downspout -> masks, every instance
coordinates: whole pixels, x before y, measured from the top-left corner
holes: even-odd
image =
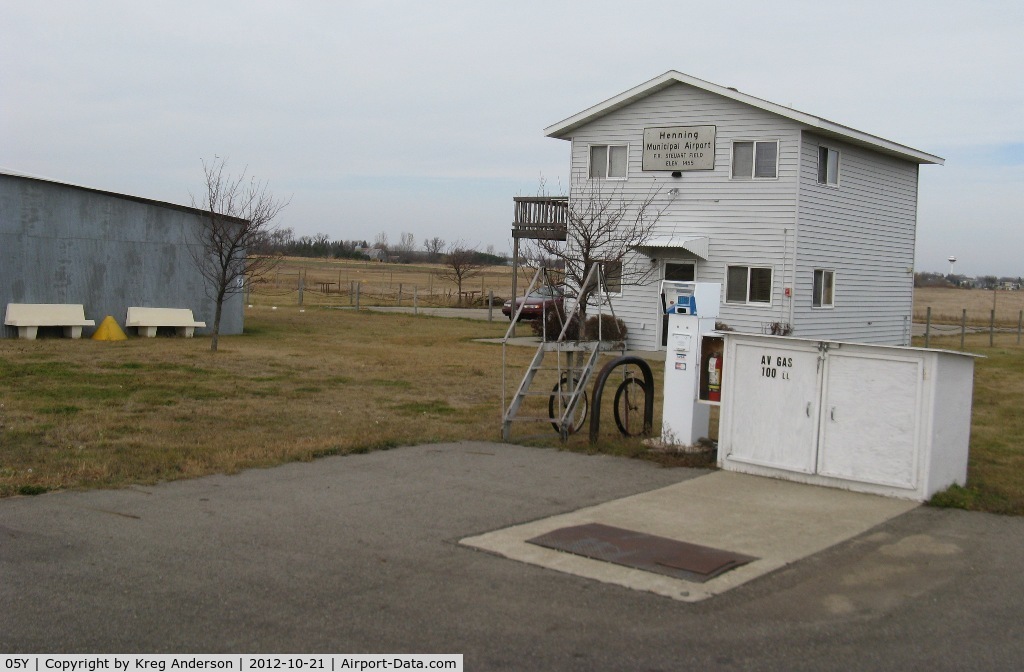
[[[787,284],[787,278],[789,267],[789,251],[790,253],[789,241],[790,227],[784,228],[784,250],[782,276],[783,280],[783,301],[780,302],[780,322],[786,322],[786,309],[788,303],[789,311],[789,324],[792,325],[792,284]],[[790,297],[785,295],[786,286],[790,287]]]
[[[796,333],[796,326],[794,322],[795,313],[797,252],[797,242],[799,227],[799,220],[802,173],[804,132],[802,130],[799,135],[796,186],[794,204],[794,216],[792,250],[792,269],[790,277],[790,294],[788,298],[789,310],[788,323]],[[786,232],[787,256],[789,251],[789,230],[787,227]]]

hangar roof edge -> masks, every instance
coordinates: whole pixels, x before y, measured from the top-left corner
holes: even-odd
[[[6,168],[0,166],[0,176],[4,176],[49,183],[71,188],[133,201],[202,215],[207,212],[203,209],[127,194],[96,188],[79,185],[51,178],[34,175]],[[244,220],[233,217],[229,219]]]

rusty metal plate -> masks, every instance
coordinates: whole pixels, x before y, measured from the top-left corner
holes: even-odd
[[[591,523],[577,526],[562,528],[528,540],[528,543],[585,557],[694,582],[705,582],[723,573],[757,559],[753,557],[722,550],[596,523]]]

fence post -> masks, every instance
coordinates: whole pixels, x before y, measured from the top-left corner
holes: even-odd
[[[1024,324],[1024,310],[1020,310],[1018,321],[1017,340],[1017,344],[1019,345],[1021,344],[1021,340],[1022,324]]]
[[[418,315],[418,287],[414,285],[413,303],[414,315]]]
[[[994,331],[995,313],[995,309],[992,309],[990,313],[990,347],[994,347]]]
[[[298,280],[298,305],[301,306],[303,305],[304,277],[301,274]]]
[[[493,289],[488,290],[488,322],[493,321]]]
[[[352,281],[349,281],[350,286],[349,293],[350,305],[351,307],[354,303],[354,295],[355,291],[354,289],[354,285]]]
[[[355,286],[355,305],[357,312],[360,308],[360,291],[361,283],[357,282]]]
[[[931,307],[927,307],[926,312],[925,344],[925,348],[928,348],[930,345],[930,333],[931,311]]]
[[[960,350],[963,351],[965,348],[966,319],[967,311],[965,307],[962,311],[961,328]]]
[[[402,302],[403,287],[403,283],[399,283],[399,286],[397,296],[397,303],[396,305],[400,307]]]

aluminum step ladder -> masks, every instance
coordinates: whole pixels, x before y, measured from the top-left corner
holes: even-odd
[[[566,333],[572,317],[579,313],[577,305],[571,313],[566,315],[559,336],[553,341],[542,339],[509,405],[503,409],[502,438],[507,442],[511,437],[511,428],[514,422],[545,422],[555,426],[564,442],[568,436],[581,428],[582,423],[588,412],[586,390],[598,362],[600,354],[604,349],[614,349],[608,342],[566,339]],[[545,416],[520,415],[519,410],[527,397],[549,397],[549,414]],[[555,372],[557,382],[552,390],[535,391],[531,389],[539,372]],[[538,269],[527,291],[528,295],[543,277],[547,282],[547,272],[543,267]],[[595,274],[597,282],[601,280],[599,267],[595,265],[586,279],[589,283]],[[545,361],[551,352],[555,353],[555,365],[545,365]],[[512,325],[518,320],[519,314],[518,310],[512,317]],[[506,344],[512,330],[511,326],[504,339]]]
[[[586,397],[585,391],[594,371],[601,348],[598,341],[555,341],[540,344],[512,400],[504,414],[502,430],[503,441],[510,441],[512,422],[542,422],[556,425],[563,440],[581,428],[581,423],[587,412],[585,407],[577,420],[580,405]],[[529,396],[549,398],[549,416],[528,416],[518,414],[521,406]],[[541,371],[554,371],[557,375],[557,382],[553,390],[531,391],[535,376]],[[555,365],[544,365],[547,355],[554,352],[556,357]]]

